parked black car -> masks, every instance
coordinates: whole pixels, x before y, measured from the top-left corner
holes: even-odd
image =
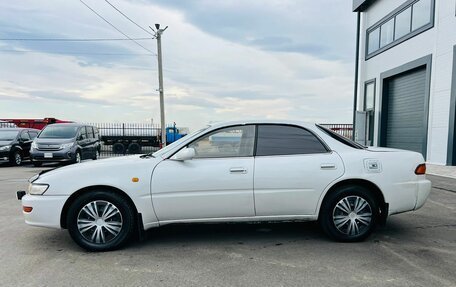
[[[30,157],[30,151],[32,142],[37,136],[40,131],[35,129],[21,128],[0,128],[0,162],[8,162],[12,165],[16,165],[17,166],[21,165],[23,160]]]
[[[63,123],[61,124],[54,124],[46,126],[40,133],[37,138],[33,141],[31,151],[31,160],[35,166],[41,166],[43,162],[63,162],[78,163],[85,159],[98,159],[100,152],[100,142],[98,128],[91,126],[82,124],[70,123]]]

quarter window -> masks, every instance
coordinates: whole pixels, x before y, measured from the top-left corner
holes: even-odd
[[[320,140],[307,130],[298,127],[281,125],[260,125],[258,128],[258,135],[256,156],[263,156],[286,155],[303,154],[326,153],[327,150]]]
[[[209,158],[232,157],[244,157],[253,156],[255,132],[255,128],[252,124],[248,126],[240,126],[230,127],[215,131],[197,140],[189,145],[190,148],[194,148],[195,152],[195,158]]]

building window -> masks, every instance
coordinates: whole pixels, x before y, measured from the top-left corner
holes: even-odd
[[[410,7],[398,14],[395,19],[395,35],[394,39],[396,40],[401,38],[411,32],[411,12],[412,8]]]
[[[366,144],[369,146],[373,144],[374,127],[375,115],[375,95],[376,83],[375,79],[365,82],[364,101],[364,110],[366,113],[366,132],[365,136],[366,140]]]
[[[366,56],[366,60],[424,31],[433,27],[434,17],[434,0],[410,0],[401,6],[367,30]]]

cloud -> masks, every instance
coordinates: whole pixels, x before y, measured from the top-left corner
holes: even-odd
[[[124,1],[116,0],[115,4],[144,27],[157,23],[170,26],[163,36],[163,51],[166,121],[195,128],[212,121],[254,118],[289,118],[323,122],[350,122],[352,105],[352,48],[354,44],[354,25],[349,3],[345,1],[260,1],[256,0],[206,1]],[[142,56],[146,51],[129,41],[93,43],[48,43],[0,41],[0,113],[4,117],[38,117],[51,116],[74,120],[98,122],[117,121],[136,122],[159,118],[157,67],[156,57]],[[18,3],[10,1],[0,3],[0,37],[59,38],[118,38],[122,36],[99,19],[78,1],[56,1],[44,0],[39,3],[30,0]],[[120,16],[103,1],[87,0],[89,4],[118,27],[133,37],[145,37],[145,33]],[[155,41],[144,41],[148,48],[155,50]],[[15,50],[27,52],[6,52],[6,50]],[[87,55],[96,53],[108,55]]]

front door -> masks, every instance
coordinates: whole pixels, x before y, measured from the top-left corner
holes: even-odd
[[[249,217],[254,216],[253,183],[254,167],[253,151],[254,147],[255,128],[252,124],[225,128],[214,131],[202,136],[187,146],[195,149],[195,156],[192,160],[180,161],[167,159],[158,164],[153,173],[151,186],[153,204],[159,221],[204,219],[221,219],[231,217]]]
[[[343,163],[337,154],[328,150],[316,136],[307,130],[297,126],[281,125],[258,125],[258,131],[257,148],[255,160],[254,188],[256,216],[305,215],[311,215],[315,214],[319,198],[327,185],[342,175],[344,171]]]

